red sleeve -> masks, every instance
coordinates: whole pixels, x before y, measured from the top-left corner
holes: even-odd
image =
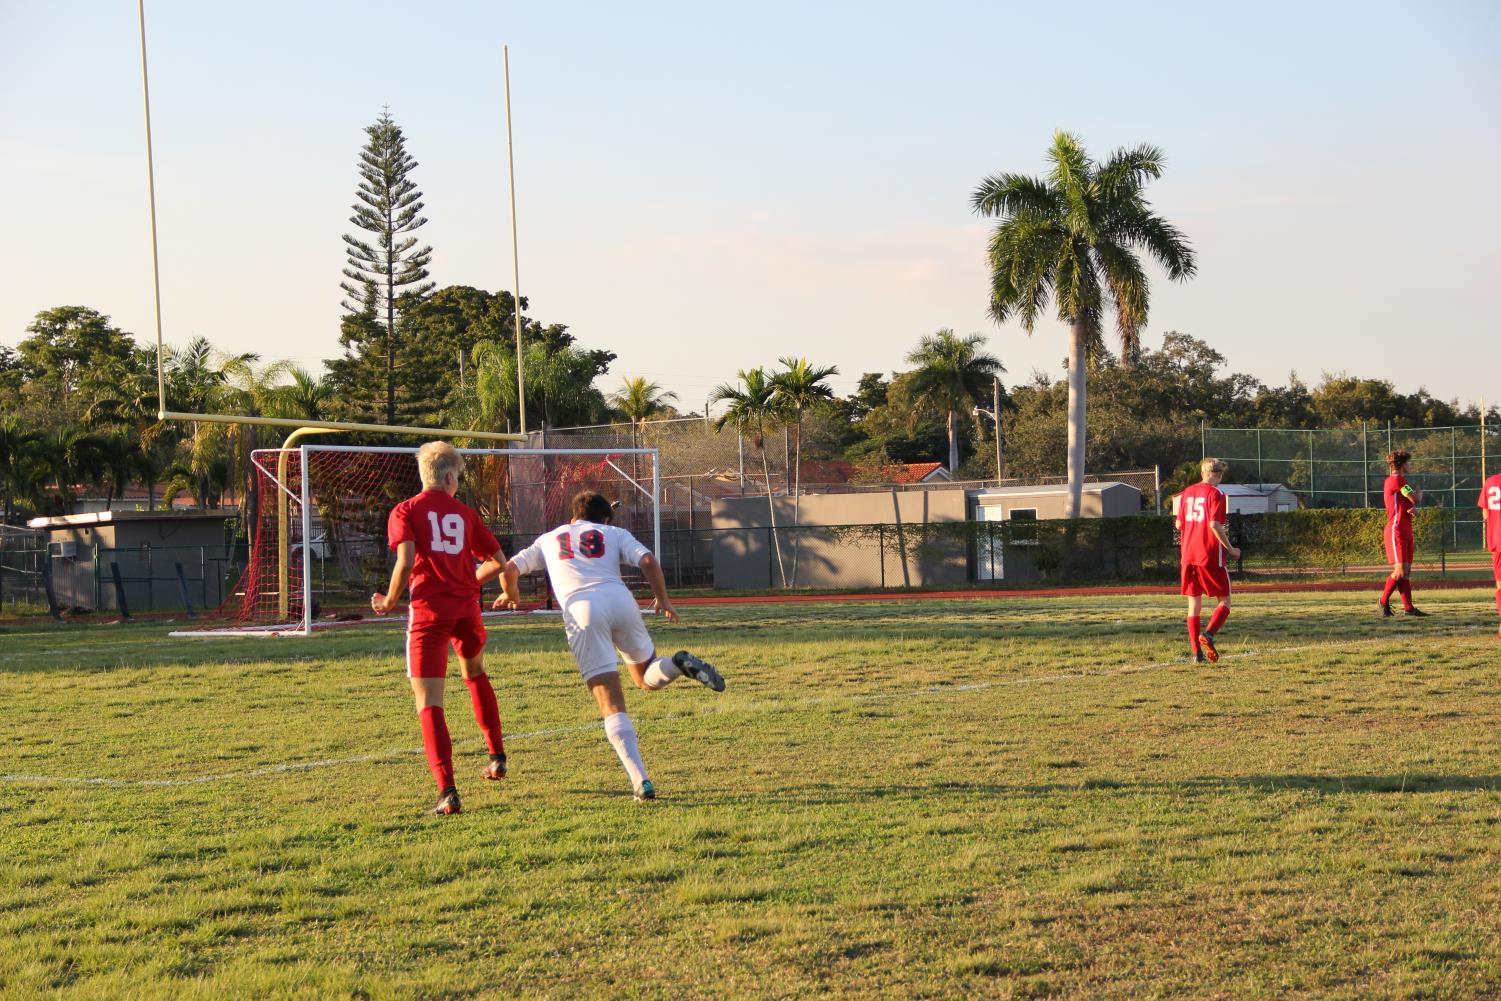
[[[470,552],[475,559],[482,561],[486,560],[495,555],[501,548],[498,541],[476,512],[471,511]]]
[[[408,510],[407,506],[403,504],[393,508],[388,520],[388,544],[390,549],[395,550],[401,542],[410,541],[416,542],[416,537],[412,530],[407,516]]]

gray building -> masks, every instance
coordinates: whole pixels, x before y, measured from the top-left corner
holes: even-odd
[[[207,511],[147,512],[109,511],[32,519],[29,526],[47,532],[54,586],[60,606],[102,611],[118,609],[113,570],[118,567],[130,611],[183,608],[182,586],[178,573],[179,563],[194,608],[219,607],[225,596],[227,555],[224,524],[233,512]]]

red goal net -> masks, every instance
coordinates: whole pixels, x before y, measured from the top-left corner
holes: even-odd
[[[415,449],[309,445],[294,449],[263,449],[252,453],[255,486],[246,499],[244,517],[251,530],[248,563],[235,594],[239,604],[235,616],[240,625],[299,632],[342,618],[367,615],[370,593],[387,588],[393,556],[386,539],[387,520],[393,506],[421,491]],[[657,454],[649,449],[586,452],[539,449],[460,449],[466,461],[458,497],[477,511],[510,555],[545,532],[570,519],[572,498],[579,490],[595,490],[618,504],[614,521],[653,548],[658,547]]]

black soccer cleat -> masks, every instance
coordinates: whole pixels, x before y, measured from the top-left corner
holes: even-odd
[[[697,681],[716,692],[723,692],[725,688],[724,680],[718,671],[709,663],[684,650],[673,654],[672,661],[686,676]]]
[[[1196,664],[1204,664],[1208,662],[1207,658],[1201,650],[1197,650],[1193,652],[1193,662]]]
[[[1393,617],[1394,614],[1389,601],[1381,601],[1378,604],[1382,618]]]
[[[634,799],[639,802],[655,800],[656,796],[655,790],[652,783],[649,779],[643,781],[641,785],[633,790]]]
[[[483,778],[489,780],[504,780],[507,775],[507,759],[505,754],[490,754],[488,763],[482,774]]]
[[[1429,614],[1415,607],[1407,609],[1404,609],[1403,614],[1404,616],[1417,617],[1429,617]]]
[[[1215,663],[1219,660],[1219,655],[1213,640],[1213,635],[1206,632],[1201,634],[1199,638],[1201,647],[1205,655],[1210,663]]]
[[[442,792],[436,805],[427,812],[431,815],[452,815],[460,813],[462,809],[460,798],[456,787],[450,787]]]

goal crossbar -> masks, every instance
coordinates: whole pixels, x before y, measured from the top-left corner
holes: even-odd
[[[350,432],[413,435],[432,437],[466,438],[477,440],[513,442],[525,441],[527,436],[514,433],[450,429],[413,426],[402,426],[255,416],[200,414],[161,410],[157,413],[160,420],[169,420],[311,429]]]

